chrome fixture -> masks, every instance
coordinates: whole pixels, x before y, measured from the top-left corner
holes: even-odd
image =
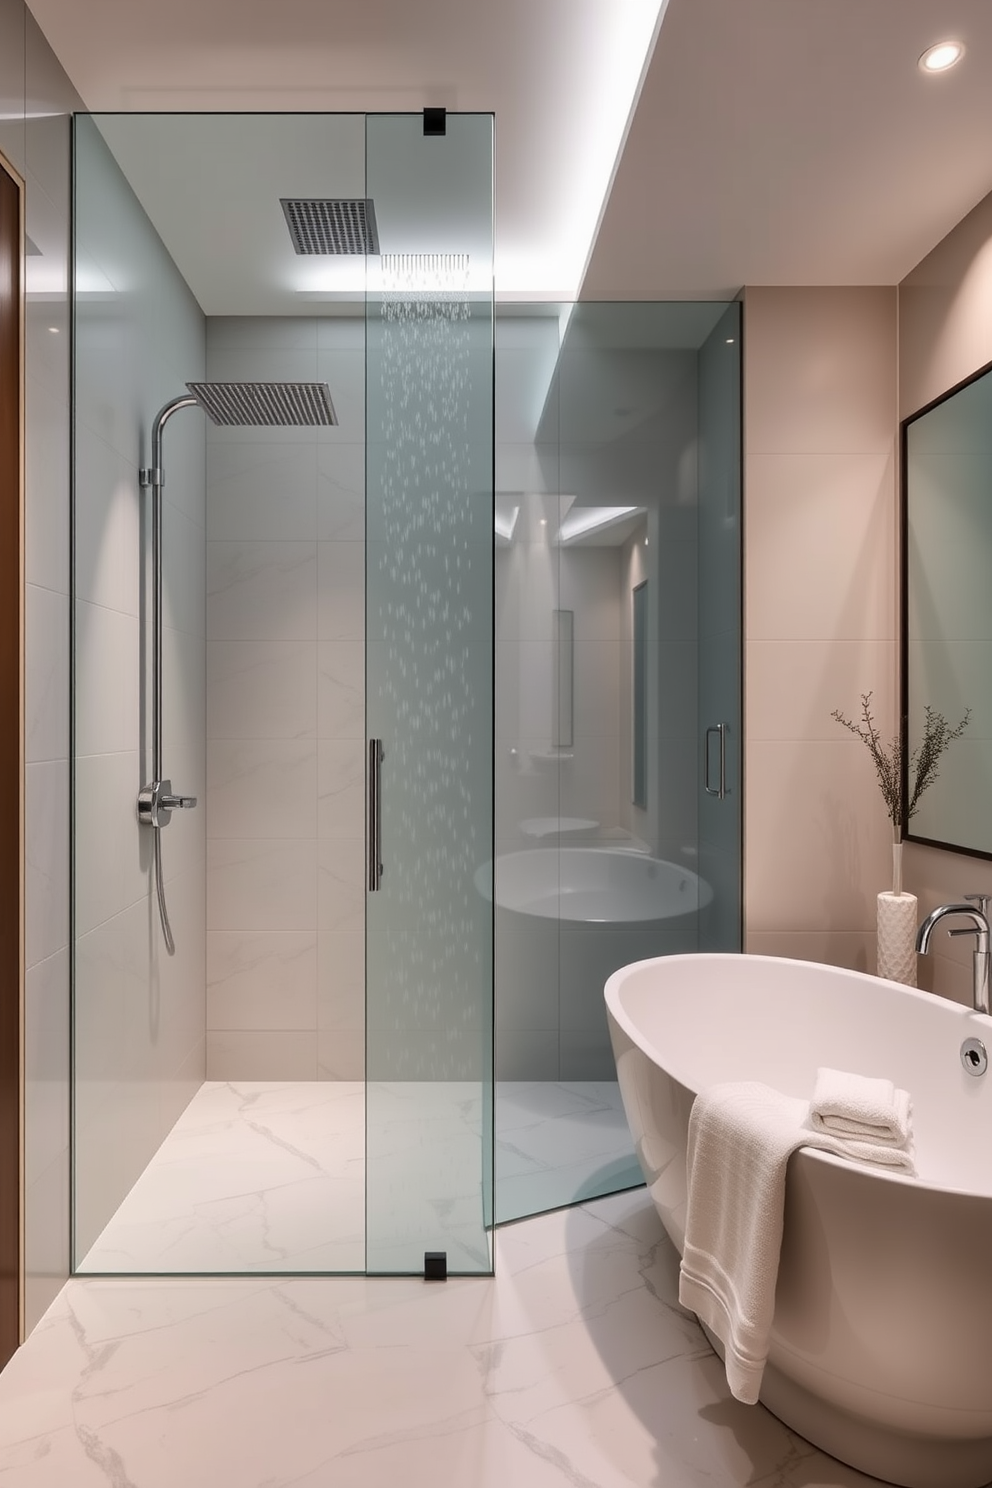
[[[385,753],[381,739],[371,738],[368,742],[368,859],[367,886],[370,893],[380,890],[383,871],[381,857],[381,766]]]
[[[990,1010],[989,999],[990,973],[990,928],[988,916],[990,896],[982,894],[964,895],[965,900],[975,902],[950,903],[938,907],[924,920],[918,931],[916,948],[919,954],[927,954],[932,932],[937,923],[947,916],[960,916],[971,920],[970,927],[948,931],[950,936],[975,935],[977,939],[973,959],[973,1006],[975,1011],[988,1014]]]
[[[721,800],[725,799],[728,793],[726,759],[727,737],[730,725],[724,723],[707,727],[704,737],[704,789],[706,794]],[[719,766],[718,785],[712,786],[710,782],[710,737],[717,735],[719,746]]]
[[[966,1072],[975,1077],[979,1077],[985,1074],[988,1064],[987,1049],[982,1041],[971,1036],[962,1043],[960,1051],[961,1062]]]
[[[379,255],[379,246],[374,206],[371,199],[279,199],[297,255]]]
[[[168,402],[157,414],[152,430],[151,465],[139,471],[140,487],[151,489],[152,569],[152,780],[140,790],[137,801],[138,822],[154,830],[154,868],[158,903],[166,950],[173,955],[175,948],[165,897],[161,852],[161,829],[169,823],[173,811],[193,809],[197,804],[196,797],[173,792],[171,780],[163,778],[162,717],[163,637],[162,490],[165,480],[162,452],[163,427],[180,408],[202,407],[215,424],[249,427],[259,425],[335,425],[337,421],[326,383],[187,383],[188,392]]]

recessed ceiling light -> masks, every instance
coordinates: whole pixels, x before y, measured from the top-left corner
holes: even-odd
[[[963,57],[965,50],[963,43],[952,40],[946,40],[931,46],[920,56],[918,64],[921,71],[929,73],[945,71],[956,64]]]

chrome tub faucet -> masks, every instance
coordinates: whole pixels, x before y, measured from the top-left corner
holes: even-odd
[[[933,929],[946,916],[960,916],[971,921],[969,927],[948,930],[950,936],[976,935],[976,946],[973,956],[973,1009],[987,1015],[990,1011],[990,925],[988,915],[991,896],[983,894],[964,895],[965,900],[975,902],[949,903],[938,907],[920,924],[916,946],[918,953],[927,954]]]

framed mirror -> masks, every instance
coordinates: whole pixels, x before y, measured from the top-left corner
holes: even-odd
[[[902,422],[902,558],[903,562],[902,677],[903,745],[913,789],[914,759],[924,742],[928,707],[953,729],[968,714],[967,726],[939,758],[935,780],[922,794],[904,832],[908,840],[992,858],[992,368],[990,364]]]

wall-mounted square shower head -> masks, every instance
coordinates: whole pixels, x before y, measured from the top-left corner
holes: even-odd
[[[335,255],[379,255],[379,247],[374,207],[372,199],[280,199],[296,254]]]
[[[185,385],[215,424],[240,427],[267,426],[335,426],[338,422],[326,383],[257,382],[192,382]]]

